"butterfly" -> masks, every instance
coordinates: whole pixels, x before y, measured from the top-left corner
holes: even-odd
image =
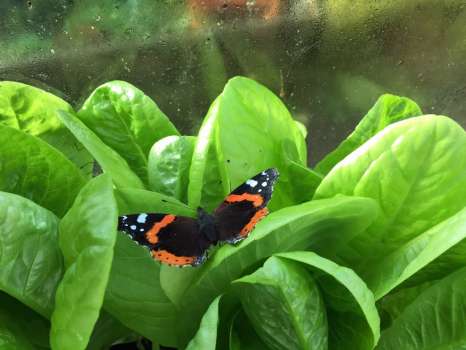
[[[268,214],[267,204],[272,197],[273,187],[279,176],[278,170],[270,168],[249,179],[232,191],[216,209],[210,214],[200,207],[197,211],[197,219],[170,214],[150,213],[142,213],[123,215],[118,218],[118,230],[125,232],[135,241],[149,249],[153,258],[163,263],[179,266],[198,266],[206,260],[208,249],[213,245],[226,242],[231,244],[235,244],[246,238],[251,231],[260,220]]]

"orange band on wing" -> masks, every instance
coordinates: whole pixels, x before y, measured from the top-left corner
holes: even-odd
[[[177,256],[168,252],[169,251],[163,250],[152,250],[151,253],[152,257],[157,260],[168,264],[180,266],[192,264],[195,260],[195,258],[194,257],[182,256]]]
[[[147,230],[146,237],[147,241],[152,244],[156,244],[158,241],[158,237],[157,235],[160,230],[164,227],[171,223],[175,220],[175,216],[173,215],[166,215],[161,221],[154,224],[152,228],[148,231]]]
[[[243,237],[247,236],[249,233],[260,220],[268,214],[268,210],[267,208],[263,208],[255,213],[255,214],[251,219],[247,225],[240,231],[240,236]]]
[[[263,198],[261,195],[255,194],[244,193],[239,195],[233,194],[232,194],[227,197],[226,197],[225,201],[229,203],[236,202],[240,202],[246,200],[252,202],[255,207],[260,207],[263,203]]]

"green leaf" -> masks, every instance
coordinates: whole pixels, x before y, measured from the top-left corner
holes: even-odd
[[[321,182],[323,178],[321,175],[314,171],[293,161],[289,161],[288,166],[288,170],[290,178],[294,179],[292,189],[295,200],[299,203],[311,200],[316,190]]]
[[[230,340],[233,322],[238,313],[238,309],[241,309],[241,305],[239,300],[234,293],[220,295],[212,302],[202,318],[199,328],[197,332],[186,348],[187,350],[202,349],[226,349],[230,347]]]
[[[219,152],[216,147],[215,138],[217,127],[216,123],[218,106],[221,98],[217,98],[211,106],[208,113],[203,122],[195,143],[189,175],[188,194],[188,203],[190,207],[195,208],[201,206],[211,212],[223,199],[230,191],[229,180],[227,176],[225,164],[219,162],[220,156]]]
[[[289,159],[305,166],[307,158],[304,137],[288,111],[278,97],[261,85],[247,78],[237,77],[229,81],[221,94],[212,105],[201,127],[194,150],[190,173],[190,182],[188,188],[188,202],[191,207],[201,206],[210,210],[220,203],[228,193],[246,180],[267,168],[276,167],[280,172],[280,180],[276,187],[271,205],[272,209],[298,203],[291,197],[293,185],[283,153],[284,146],[291,155]]]
[[[217,331],[219,320],[219,308],[220,296],[213,301],[207,310],[202,319],[200,324],[199,329],[194,337],[187,346],[186,350],[216,350],[217,335]]]
[[[327,349],[327,335],[328,331],[326,313],[322,298],[319,289],[307,270],[298,264],[271,256],[265,263],[263,267],[257,270],[252,274],[241,278],[233,282],[239,294],[243,308],[257,333],[263,341],[271,349]]]
[[[149,185],[151,190],[165,194],[174,197],[183,202],[187,202],[187,192],[189,180],[189,171],[196,138],[191,136],[168,136],[155,143],[151,149],[149,156],[148,167]]]
[[[393,251],[420,234],[453,215],[466,205],[466,133],[457,123],[446,117],[432,115],[412,118],[390,125],[340,162],[324,179],[316,191],[315,199],[332,197],[337,194],[353,195],[374,198],[380,205],[381,213],[375,223],[366,231],[351,242],[352,253],[345,252],[346,261],[359,266],[371,264],[370,260],[377,260]]]
[[[247,239],[237,246],[225,245],[217,249],[208,261],[200,268],[195,278],[189,280],[189,287],[180,300],[176,301],[181,311],[178,326],[181,342],[189,340],[195,330],[200,318],[212,300],[227,289],[232,281],[240,277],[246,272],[255,267],[264,259],[275,253],[296,250],[303,250],[311,247],[325,254],[331,252],[368,227],[376,215],[377,209],[372,200],[360,198],[349,198],[341,196],[327,200],[309,202],[280,210],[271,214],[260,222]],[[331,248],[327,242],[332,242]],[[177,283],[176,288],[181,287]]]
[[[11,315],[4,315],[1,309],[0,312],[0,345],[2,349],[11,350],[9,349],[20,350],[35,350],[34,346],[28,341],[28,336],[24,330],[22,330],[15,326],[15,321],[13,317],[7,317]]]
[[[120,155],[101,141],[98,136],[89,129],[76,117],[72,114],[65,111],[59,111],[59,118],[63,123],[94,157],[102,168],[104,172],[109,174],[112,178],[116,186],[122,188],[127,187],[144,188],[144,186],[140,179],[132,172],[127,163]]]
[[[229,345],[229,350],[255,350],[259,349],[263,350],[267,350],[269,349],[261,340],[250,323],[249,319],[248,319],[243,310],[240,310],[235,316],[232,321],[230,326]]]
[[[146,248],[139,246],[126,235],[121,233],[117,235],[114,259],[105,297],[104,308],[124,325],[146,337],[161,344],[172,346],[176,345],[177,340],[175,332],[178,326],[175,307],[163,291],[160,282],[160,264],[155,262]]]
[[[112,81],[99,86],[87,99],[78,113],[78,117],[106,144],[117,152],[125,159],[131,168],[143,181],[147,184],[147,170],[148,154],[154,142],[168,135],[178,135],[178,131],[154,102],[140,90],[128,83],[121,81]]]
[[[387,126],[398,121],[408,118],[423,115],[420,107],[413,101],[408,98],[388,94],[384,94],[377,100],[375,104],[363,118],[352,133],[334,150],[330,153],[316,165],[315,170],[325,175],[339,162],[369,139]]]
[[[462,268],[436,283],[419,295],[401,314],[394,322],[391,327],[383,331],[377,350],[384,350],[397,349],[409,350],[446,349],[444,350],[462,349],[466,348],[466,288],[464,288],[464,282],[466,278],[466,268]]]
[[[62,216],[71,205],[75,197],[84,183],[84,178],[77,167],[61,153],[39,139],[12,128],[0,125],[0,139],[9,141],[0,143],[0,191],[10,192],[23,196],[52,211],[58,216]]]
[[[174,198],[155,192],[138,189],[124,188],[122,189],[116,189],[115,194],[118,205],[119,213],[121,215],[141,213],[166,213],[185,216],[194,217],[196,216],[196,211]]]
[[[0,192],[0,289],[15,297],[48,319],[53,311],[55,291],[63,273],[63,259],[58,244],[57,234],[58,230],[58,219],[54,214],[25,198],[13,194]]]
[[[295,121],[295,123],[301,133],[304,138],[306,138],[308,134],[308,131],[306,126],[302,123],[298,121]]]
[[[82,189],[73,206],[61,222],[59,227],[60,233],[59,240],[61,249],[63,253],[66,269],[65,275],[57,288],[55,308],[52,317],[51,342],[52,348],[63,350],[69,349],[77,350],[86,348],[94,326],[98,318],[103,301],[112,263],[113,253],[116,237],[116,228],[118,214],[110,176],[104,174],[93,179]]]
[[[37,314],[15,299],[5,294],[0,293],[0,348],[3,349],[27,350],[32,349],[37,350],[49,348],[49,331],[50,325],[49,321]]]
[[[200,269],[196,268],[186,268],[180,269],[179,267],[162,264],[160,267],[160,283],[162,288],[167,296],[173,303],[177,304],[180,300],[193,281],[199,273]]]
[[[327,314],[330,332],[329,337],[329,349],[336,350],[344,350],[351,349],[366,350],[374,348],[374,336],[364,317],[353,312],[343,312],[335,311],[331,308],[327,308]]]
[[[57,110],[64,110],[73,114],[73,109],[68,103],[56,96],[35,87],[16,82],[4,81],[0,83],[0,123],[7,126],[20,130],[26,133],[40,138],[60,151],[77,166],[81,170],[83,174],[90,176],[92,173],[93,160],[89,153],[84,149],[69,131],[65,128],[57,117]]]
[[[102,311],[96,323],[92,334],[90,338],[89,343],[86,350],[98,350],[107,349],[116,342],[120,343],[120,342],[137,338],[135,333],[123,325],[117,320],[105,311]]]
[[[420,278],[415,274],[424,269],[421,276],[425,279],[438,279],[440,273],[450,272],[456,267],[458,268],[465,265],[466,261],[465,248],[463,241],[466,236],[466,208],[403,245],[392,253],[364,270],[364,278],[377,299],[381,298],[403,282],[413,276],[417,283],[421,282]]]
[[[381,328],[384,329],[388,328],[393,322],[393,321],[399,317],[409,304],[410,304],[422,293],[438,281],[429,281],[412,287],[396,289],[392,292],[377,301],[377,305],[381,319]]]
[[[356,314],[351,310],[333,310],[333,312],[328,314],[330,335],[329,333],[329,349],[347,349],[354,348],[359,350],[368,349],[372,349],[376,345],[380,335],[380,319],[375,304],[375,300],[373,295],[364,282],[353,270],[339,265],[312,252],[291,252],[277,254],[278,257],[300,262],[312,268],[324,273],[345,289],[346,295],[342,296],[358,306],[354,309],[360,314]],[[333,296],[324,289],[324,298],[326,305]],[[341,329],[342,324],[345,319],[344,326],[348,329]],[[329,280],[324,279],[321,283]],[[358,330],[356,333],[354,329]]]

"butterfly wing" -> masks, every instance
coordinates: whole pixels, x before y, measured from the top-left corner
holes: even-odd
[[[201,264],[205,259],[207,250],[210,244],[200,233],[198,221],[192,218],[168,214],[148,213],[141,213],[137,214],[119,216],[118,229],[128,234],[132,239],[140,244],[149,248],[153,258],[167,264],[179,266],[183,266],[190,265],[195,266]]]
[[[238,187],[228,195],[220,206],[214,212],[215,221],[219,237],[219,241],[225,241],[229,243],[235,243],[247,237],[250,232],[261,219],[268,214],[267,205],[272,196],[274,184],[278,178],[279,174],[276,169],[272,168],[264,171],[249,179]]]

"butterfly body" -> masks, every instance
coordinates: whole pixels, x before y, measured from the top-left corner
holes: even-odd
[[[274,183],[278,177],[278,172],[274,169],[267,169],[248,180],[230,193],[211,215],[200,207],[197,212],[197,219],[169,214],[147,213],[132,214],[119,217],[118,229],[126,233],[135,241],[149,248],[154,259],[171,265],[184,266],[188,265],[196,266],[205,261],[208,249],[213,245],[224,242],[234,244],[244,239],[254,227],[268,212],[266,206],[272,195]]]
[[[199,227],[199,231],[201,236],[212,244],[217,244],[220,238],[217,228],[215,217],[204,210],[200,206],[197,211],[198,215]]]

